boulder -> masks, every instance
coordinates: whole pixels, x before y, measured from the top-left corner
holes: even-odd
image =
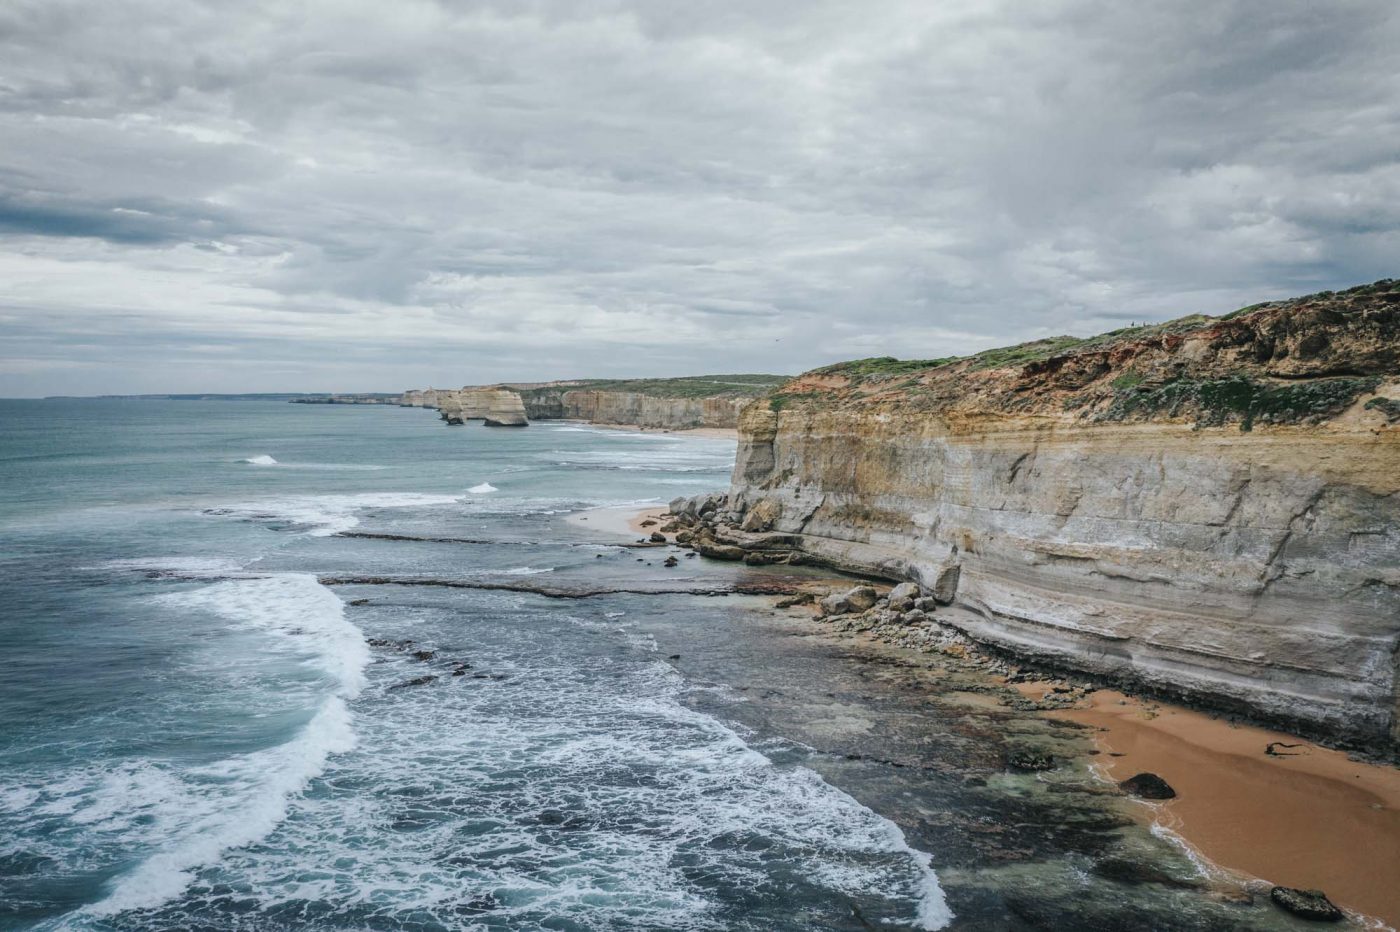
[[[695,541],[695,549],[702,555],[711,558],[732,561],[740,561],[744,559],[746,551],[739,547],[715,542],[712,538],[704,537]]]
[[[694,533],[688,530],[682,530],[676,533],[675,539],[677,543],[682,544],[690,543],[693,539]]]
[[[656,543],[666,543],[667,539],[665,535],[657,531],[653,531],[649,536],[649,542]]]
[[[760,501],[747,511],[739,528],[745,532],[758,533],[769,531],[781,515],[781,506],[776,500],[765,499]]]
[[[928,613],[934,612],[938,604],[936,599],[925,596],[913,600],[913,604],[915,609]]]
[[[915,608],[904,612],[901,618],[902,623],[908,625],[918,624],[927,620],[927,616],[925,612],[919,609]]]
[[[1270,899],[1277,905],[1284,910],[1305,919],[1316,921],[1333,922],[1341,921],[1345,915],[1321,890],[1307,890],[1275,886],[1270,890]]]
[[[956,597],[960,576],[961,566],[956,564],[951,566],[946,566],[940,572],[933,588],[933,596],[937,603],[945,605],[952,603]]]
[[[833,593],[817,601],[821,616],[830,616],[846,614],[851,611],[851,607],[842,594]]]
[[[905,601],[911,602],[921,596],[922,591],[918,584],[911,582],[905,582],[897,585],[889,592],[888,597],[891,605]]]
[[[1175,798],[1177,794],[1173,788],[1163,779],[1154,773],[1144,772],[1120,782],[1118,787],[1128,794],[1135,797],[1154,800],[1163,800]]]
[[[861,612],[873,607],[879,599],[879,593],[871,586],[858,586],[845,593],[843,598],[853,611]]]

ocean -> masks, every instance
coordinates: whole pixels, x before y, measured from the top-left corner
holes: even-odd
[[[941,928],[952,918],[936,873],[938,852],[913,847],[899,827],[809,767],[810,749],[725,714],[744,700],[714,677],[687,677],[648,623],[732,625],[759,600],[639,592],[566,599],[474,584],[658,588],[723,586],[745,570],[692,558],[664,568],[664,553],[564,518],[592,506],[658,502],[727,485],[733,441],[542,422],[525,429],[446,428],[427,410],[209,401],[53,400],[0,402],[0,646],[0,927],[20,929],[678,929]]]

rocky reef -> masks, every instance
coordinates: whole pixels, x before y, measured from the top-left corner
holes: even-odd
[[[689,544],[707,555],[756,563],[811,563],[914,585],[947,630],[1022,658],[1328,736],[1338,742],[1392,751],[1400,747],[1396,654],[1400,644],[1400,282],[1387,280],[1347,291],[1256,305],[1220,318],[1197,316],[1087,339],[1057,338],[957,359],[856,361],[806,373],[742,410],[738,459],[728,493],[672,504]]]

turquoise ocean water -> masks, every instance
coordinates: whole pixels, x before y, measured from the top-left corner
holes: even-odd
[[[546,421],[523,430],[446,429],[427,410],[245,402],[56,400],[0,403],[0,929],[684,929],[939,928],[949,917],[931,862],[890,822],[723,716],[698,710],[688,683],[634,624],[641,614],[675,610],[676,600],[618,595],[571,601],[506,590],[321,584],[322,577],[416,577],[475,582],[547,581],[596,584],[697,580],[735,570],[692,559],[667,572],[652,552],[621,548],[621,539],[563,519],[591,505],[663,500],[727,485],[733,441],[623,432]]]

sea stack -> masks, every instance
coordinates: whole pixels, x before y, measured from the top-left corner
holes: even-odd
[[[523,427],[529,424],[523,402],[518,393],[505,389],[497,389],[488,391],[489,400],[484,419],[485,427]]]

